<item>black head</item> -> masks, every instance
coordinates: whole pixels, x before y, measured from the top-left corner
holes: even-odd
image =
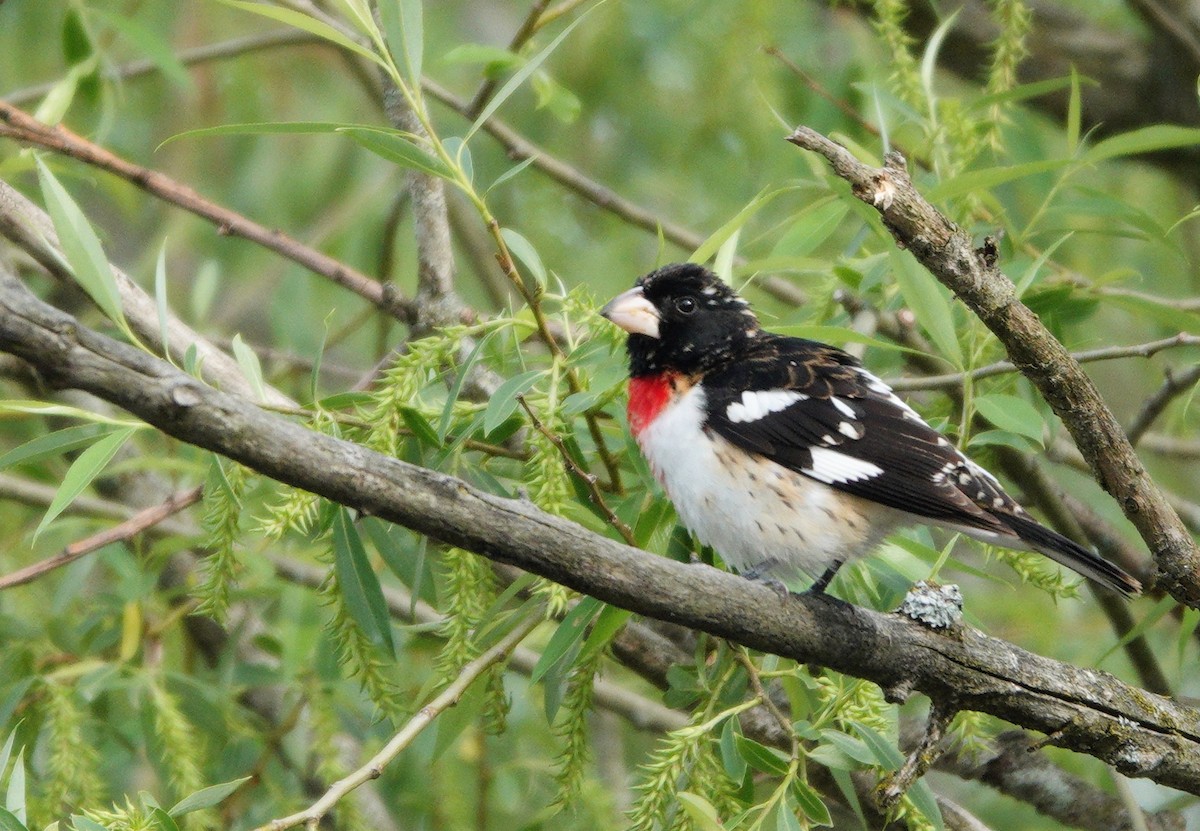
[[[638,279],[634,288],[611,301],[600,313],[629,332],[628,346],[632,376],[654,374],[667,369],[687,374],[701,373],[721,365],[734,357],[746,340],[758,336],[758,322],[746,301],[715,274],[702,266],[688,263],[667,265]]]

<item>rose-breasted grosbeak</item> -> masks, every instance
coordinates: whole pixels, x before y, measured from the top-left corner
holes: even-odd
[[[627,331],[630,372],[628,412],[631,431],[685,525],[739,572],[775,579],[803,574],[817,578],[812,590],[822,592],[841,564],[867,554],[893,529],[912,522],[940,525],[1001,546],[1036,551],[1126,596],[1140,592],[1140,582],[1072,541],[1039,524],[1007,494],[993,476],[963,455],[854,357],[827,344],[765,332],[747,303],[713,273],[696,264],[668,265],[639,279],[635,287],[612,300],[600,313]]]

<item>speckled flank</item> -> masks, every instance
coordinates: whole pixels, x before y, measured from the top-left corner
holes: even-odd
[[[699,441],[704,409],[704,390],[698,386],[689,390],[641,432],[637,439],[655,474],[676,507],[681,521],[703,542],[714,547],[730,567],[740,571],[753,569],[784,580],[803,575],[817,577],[835,560],[849,561],[867,554],[902,518],[899,512],[832,489],[762,457],[748,454],[721,438],[711,434],[708,441]]]

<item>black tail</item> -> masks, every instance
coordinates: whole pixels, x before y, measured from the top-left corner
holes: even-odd
[[[1118,567],[1087,550],[1073,541],[1043,526],[1027,517],[1006,514],[1002,519],[1020,538],[1036,550],[1062,565],[1127,597],[1140,594],[1142,589],[1140,582]]]

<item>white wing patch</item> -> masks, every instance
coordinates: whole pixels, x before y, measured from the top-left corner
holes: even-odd
[[[753,422],[771,413],[785,409],[795,403],[807,399],[807,395],[791,390],[775,390],[753,391],[746,390],[742,394],[741,401],[729,404],[726,410],[726,417],[733,423]]]
[[[869,479],[880,475],[884,472],[882,468],[868,461],[856,458],[828,448],[814,447],[809,449],[812,459],[811,467],[805,471],[814,478],[828,484],[838,484]]]
[[[867,388],[878,394],[900,409],[903,417],[924,424],[924,419],[904,401],[897,396],[888,385],[872,373],[865,369],[860,367],[857,371]]]

